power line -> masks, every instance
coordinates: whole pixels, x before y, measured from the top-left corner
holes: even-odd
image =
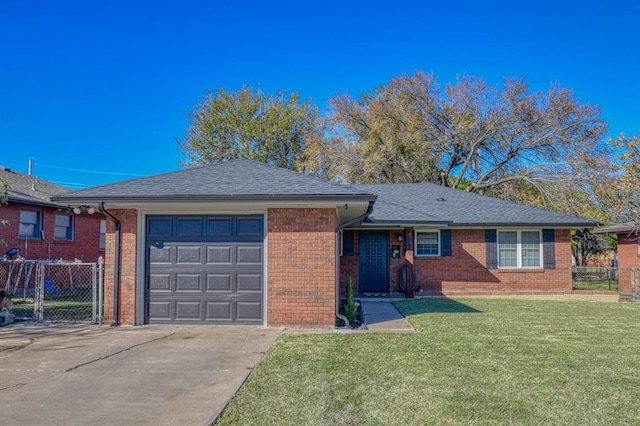
[[[139,174],[123,173],[113,172],[109,172],[90,170],[78,169],[63,167],[48,165],[42,164],[38,162],[34,162],[35,165],[42,167],[62,170],[79,172],[99,174],[110,175],[126,176],[130,176],[141,177],[147,175]]]

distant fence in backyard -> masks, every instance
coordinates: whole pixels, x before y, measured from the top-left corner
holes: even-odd
[[[618,291],[619,269],[614,267],[590,267],[576,266],[572,268],[572,273],[573,289],[586,290],[603,290]]]
[[[58,322],[85,322],[102,323],[103,289],[102,277],[103,273],[103,264],[102,259],[98,263],[22,260],[0,260],[0,288],[5,289],[12,298],[14,305],[13,312],[16,321],[32,320]]]

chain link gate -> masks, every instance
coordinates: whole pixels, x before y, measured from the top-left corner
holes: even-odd
[[[27,260],[4,261],[0,263],[0,288],[4,288],[12,298],[14,305],[13,312],[16,321],[32,320],[58,322],[90,322],[102,324],[103,318],[103,261],[101,257],[98,263],[33,261]]]

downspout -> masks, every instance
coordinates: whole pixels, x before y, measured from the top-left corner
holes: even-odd
[[[336,317],[340,319],[347,325],[349,324],[348,318],[343,315],[339,314],[340,294],[340,270],[339,257],[336,252],[336,256],[338,260],[336,263],[336,276],[335,283],[336,287],[335,306]],[[373,207],[374,201],[370,201],[365,213],[350,220],[338,226],[335,231],[336,233],[336,240],[339,232],[347,227],[352,225],[356,223],[360,223],[370,216],[373,211]]]
[[[98,202],[98,210],[102,213],[110,218],[115,223],[115,243],[114,266],[114,281],[113,304],[113,320],[110,326],[117,326],[119,318],[118,313],[119,284],[120,266],[120,250],[121,228],[121,224],[119,220],[104,208],[104,202]]]

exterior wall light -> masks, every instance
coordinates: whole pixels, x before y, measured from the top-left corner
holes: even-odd
[[[95,208],[91,206],[77,206],[72,209],[72,210],[74,214],[78,214],[85,213],[90,214],[90,215],[95,213]]]

